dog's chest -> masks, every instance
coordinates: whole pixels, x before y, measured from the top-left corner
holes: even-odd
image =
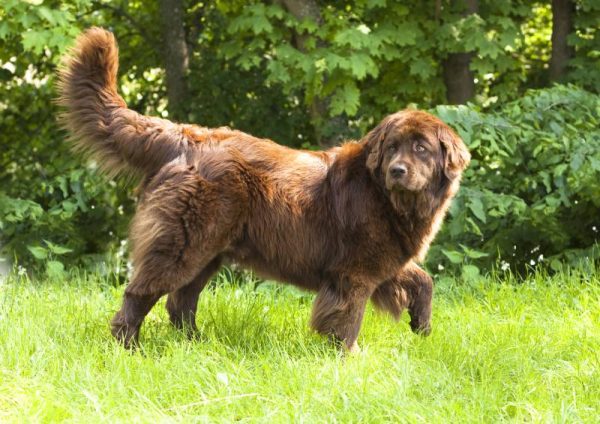
[[[416,247],[412,241],[409,243],[393,231],[392,227],[381,223],[376,229],[368,225],[357,228],[353,231],[346,234],[339,242],[336,260],[332,265],[332,271],[349,275],[358,278],[380,282],[387,279],[396,274],[399,269],[406,265],[414,255]]]

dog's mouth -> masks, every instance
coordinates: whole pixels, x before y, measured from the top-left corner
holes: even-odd
[[[393,192],[417,192],[422,190],[426,184],[426,182],[419,181],[418,179],[413,178],[409,175],[404,176],[400,178],[395,178],[389,175],[386,178],[386,187],[388,191]]]

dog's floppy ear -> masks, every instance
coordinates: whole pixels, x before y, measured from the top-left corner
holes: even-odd
[[[469,164],[471,156],[461,138],[448,127],[444,125],[438,128],[438,138],[443,149],[444,153],[444,174],[448,179],[453,180],[458,177]]]
[[[367,168],[374,172],[380,165],[382,158],[382,146],[389,128],[392,124],[392,117],[387,117],[378,125],[365,136],[366,144],[369,151],[366,163]]]

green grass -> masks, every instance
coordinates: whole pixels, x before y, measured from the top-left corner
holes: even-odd
[[[163,301],[153,310],[142,328],[141,349],[133,354],[121,349],[109,335],[109,320],[119,306],[123,288],[113,288],[96,276],[75,278],[65,282],[50,281],[34,282],[16,276],[0,286],[0,422],[43,422],[65,420],[80,422],[229,422],[233,421],[290,422],[597,422],[600,416],[600,275],[569,274],[552,277],[534,276],[522,284],[489,278],[470,285],[445,278],[437,284],[432,335],[426,339],[412,334],[405,321],[397,323],[369,308],[359,340],[364,352],[348,358],[307,328],[312,296],[293,289],[227,283],[226,276],[202,294],[198,322],[203,339],[191,342],[169,326]]]

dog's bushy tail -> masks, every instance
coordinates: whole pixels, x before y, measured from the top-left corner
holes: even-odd
[[[191,144],[184,132],[185,126],[175,124],[163,119],[143,116],[128,108],[124,100],[117,92],[118,48],[113,34],[103,29],[95,27],[86,31],[79,36],[75,45],[65,57],[59,75],[58,88],[60,95],[58,102],[65,109],[61,117],[63,125],[71,134],[75,149],[80,150],[95,159],[99,168],[110,175],[118,174],[123,172],[137,175],[148,175],[155,172],[166,163],[185,153]]]

